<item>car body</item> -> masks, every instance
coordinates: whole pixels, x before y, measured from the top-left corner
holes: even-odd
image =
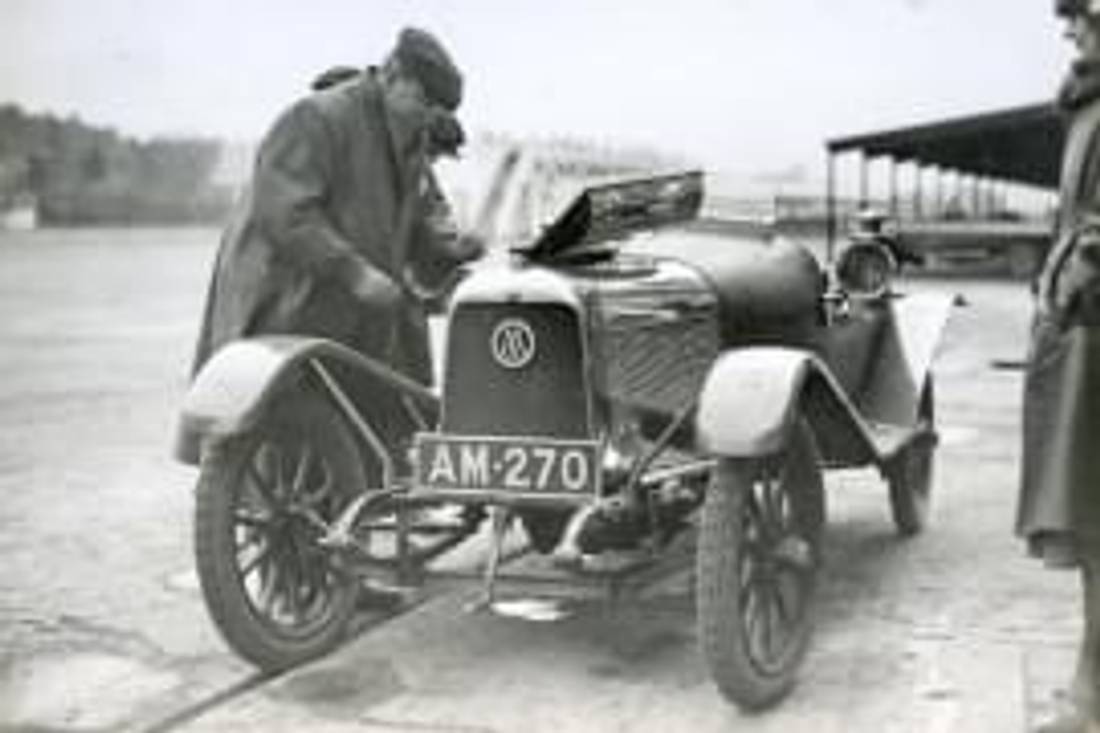
[[[699,636],[716,684],[729,699],[750,710],[774,703],[790,689],[810,639],[824,512],[822,469],[874,465],[886,480],[895,520],[903,535],[920,531],[926,516],[935,443],[932,359],[951,304],[945,296],[897,294],[881,266],[894,260],[863,243],[841,257],[840,280],[803,247],[764,233],[745,234],[698,218],[703,175],[695,172],[591,186],[534,241],[513,251],[506,262],[478,268],[455,289],[447,310],[442,385],[438,393],[335,343],[287,336],[245,340],[223,348],[199,374],[182,413],[184,428],[205,437],[196,516],[197,560],[207,605],[231,647],[262,668],[281,669],[334,648],[361,597],[431,583],[433,562],[461,543],[482,542],[484,606],[495,601],[509,526],[522,525],[534,556],[562,580],[620,579],[655,564],[679,542],[694,549]],[[396,441],[372,421],[371,405],[356,398],[358,380],[397,394],[416,427]],[[452,509],[449,524],[432,516],[431,507]]]

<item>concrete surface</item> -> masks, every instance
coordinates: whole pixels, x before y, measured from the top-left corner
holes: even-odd
[[[830,476],[827,563],[816,639],[794,694],[771,713],[745,717],[717,697],[696,649],[691,598],[682,582],[640,601],[578,603],[562,621],[535,623],[464,612],[470,591],[444,594],[350,642],[333,656],[274,680],[261,680],[225,650],[205,615],[190,569],[191,472],[168,459],[172,418],[182,388],[216,232],[100,232],[0,234],[0,549],[0,730],[149,730],[608,731],[1024,731],[1053,712],[1068,676],[1079,615],[1073,574],[1047,572],[1025,558],[1011,534],[1017,472],[1020,371],[995,367],[1022,359],[1029,300],[1022,284],[975,278],[921,278],[912,287],[965,293],[970,305],[955,313],[937,368],[942,439],[932,525],[925,535],[903,542],[892,533],[883,486],[874,475],[852,471]]]

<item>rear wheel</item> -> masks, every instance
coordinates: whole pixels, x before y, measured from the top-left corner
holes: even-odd
[[[282,399],[252,432],[216,444],[204,457],[197,491],[194,539],[199,579],[208,611],[225,640],[239,655],[266,671],[279,671],[328,652],[343,640],[349,621],[355,611],[358,585],[354,577],[334,564],[332,552],[317,543],[324,532],[317,519],[329,524],[366,484],[359,453],[346,427],[334,410],[319,397],[301,394]]]
[[[886,468],[891,513],[899,533],[904,536],[910,536],[920,533],[927,523],[931,500],[936,442],[934,407],[934,378],[928,374],[922,391],[915,436],[890,463]]]
[[[784,453],[764,460],[723,460],[718,464],[703,508],[697,560],[697,603],[700,640],[711,674],[723,695],[745,709],[754,710],[770,706],[786,695],[792,687],[812,633],[814,599],[824,515],[824,495],[817,455],[810,430],[801,424]]]

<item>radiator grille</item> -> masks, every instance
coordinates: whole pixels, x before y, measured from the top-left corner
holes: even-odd
[[[578,317],[571,308],[559,305],[537,304],[464,304],[457,309],[450,322],[444,389],[442,429],[447,432],[487,435],[542,435],[560,437],[589,437],[589,401],[585,388],[585,357]],[[503,320],[521,318],[531,327],[536,343],[535,355],[529,364],[517,369],[504,368],[494,359],[490,344],[493,331]]]

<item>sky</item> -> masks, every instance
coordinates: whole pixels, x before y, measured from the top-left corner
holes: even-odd
[[[185,133],[255,141],[282,108],[304,91],[313,75],[333,64],[369,64],[384,57],[403,25],[420,25],[440,35],[465,74],[467,91],[461,114],[466,127],[532,135],[574,134],[601,143],[658,147],[714,169],[759,176],[791,170],[823,168],[823,144],[827,138],[1045,100],[1053,95],[1070,57],[1070,48],[1047,0],[0,0],[0,100],[112,127],[141,137]]]

